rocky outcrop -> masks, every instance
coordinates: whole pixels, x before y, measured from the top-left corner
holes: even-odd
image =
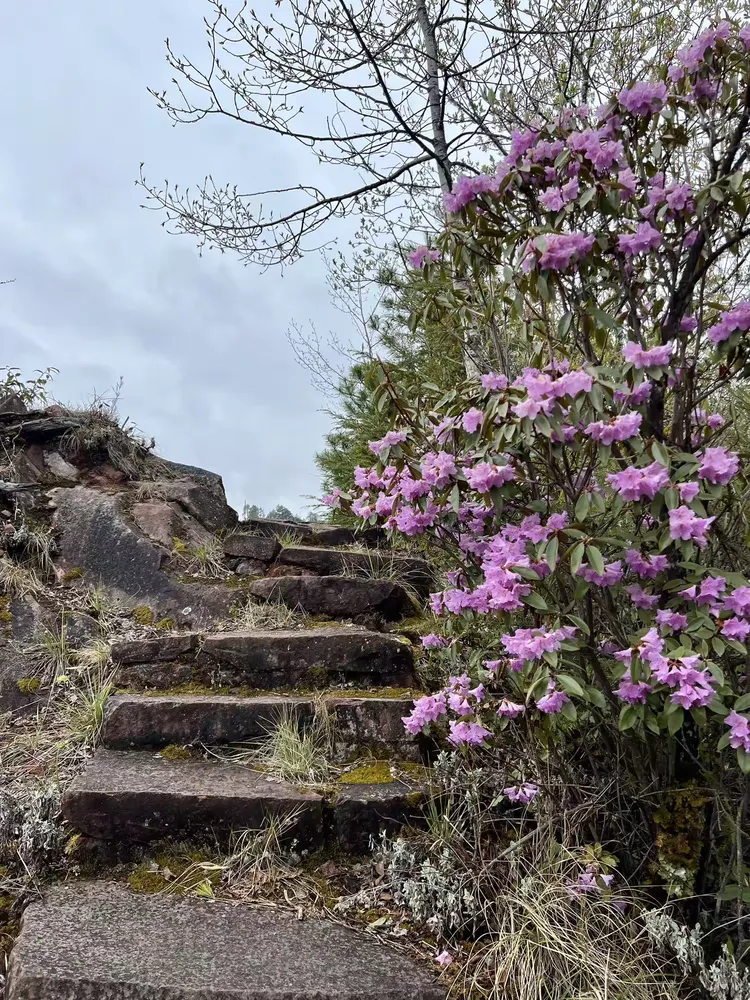
[[[249,589],[253,595],[264,600],[281,601],[290,608],[297,609],[312,615],[321,615],[335,619],[356,619],[369,616],[378,616],[387,621],[394,621],[408,614],[413,605],[408,593],[400,584],[391,581],[352,578],[336,576],[285,576],[277,578],[270,578],[254,581]]]

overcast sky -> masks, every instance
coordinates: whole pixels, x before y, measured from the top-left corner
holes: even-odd
[[[195,55],[203,44],[204,0],[132,0],[104,3],[100,0],[28,0],[26,4],[6,5],[0,24],[0,92],[2,96],[3,139],[0,149],[0,278],[16,279],[0,289],[0,331],[3,363],[29,371],[51,365],[61,369],[53,389],[60,400],[79,402],[125,378],[120,413],[129,415],[167,458],[206,467],[223,474],[230,502],[239,508],[244,499],[267,508],[279,501],[298,511],[320,490],[313,459],[328,425],[322,401],[293,357],[284,333],[292,320],[348,335],[346,322],[327,300],[323,262],[310,257],[285,272],[260,272],[212,252],[200,257],[190,237],[167,235],[156,214],[138,208],[144,194],[133,183],[144,160],[148,177],[193,184],[210,171],[218,181],[237,182],[244,190],[298,183],[310,168],[303,152],[296,159],[275,140],[226,121],[174,128],[145,90],[168,87],[170,75],[163,53],[167,34],[177,50]]]

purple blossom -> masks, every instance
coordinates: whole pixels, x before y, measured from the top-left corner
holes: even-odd
[[[494,373],[489,373],[481,376],[481,384],[486,390],[493,391],[502,391],[508,387],[508,380],[505,375]]]
[[[636,549],[630,549],[625,552],[625,560],[629,568],[640,577],[646,579],[654,579],[659,573],[667,569],[668,565],[668,560],[666,556],[662,555],[653,555],[645,556]]]
[[[750,586],[741,586],[734,589],[732,593],[724,598],[723,605],[725,609],[743,617],[750,617]]]
[[[572,264],[576,263],[590,251],[595,241],[595,236],[588,236],[582,233],[571,233],[569,234],[549,234],[544,237],[546,247],[539,258],[539,267],[543,270],[551,270],[558,271],[567,270]]]
[[[482,193],[498,193],[501,181],[497,175],[481,173],[481,174],[469,176],[463,175],[459,177],[452,191],[445,193],[443,197],[444,206],[447,212],[453,214],[458,212]]]
[[[630,704],[645,704],[647,700],[647,696],[653,691],[653,687],[646,682],[642,681],[634,682],[631,677],[630,671],[626,671],[621,680],[620,684],[614,693],[622,700]]]
[[[647,592],[638,584],[634,584],[625,588],[633,603],[638,608],[644,610],[651,610],[658,602],[658,595],[653,595]]]
[[[750,721],[747,717],[740,714],[735,710],[728,714],[724,720],[725,724],[730,726],[729,744],[734,749],[743,749],[750,754]]]
[[[592,165],[597,173],[602,173],[611,169],[614,164],[622,162],[624,158],[624,151],[622,141],[611,139],[612,129],[608,126],[598,129],[589,129],[575,133],[568,138],[568,145],[571,151],[582,154]]]
[[[467,481],[470,487],[480,493],[487,493],[491,490],[515,479],[515,470],[511,464],[500,466],[487,462],[482,462],[466,472]]]
[[[673,662],[683,664],[670,670],[666,682],[677,689],[670,696],[670,702],[678,705],[687,710],[696,707],[705,707],[713,699],[716,680],[707,669],[697,670],[696,665],[701,660],[699,656],[681,657]]]
[[[690,44],[677,52],[677,57],[684,68],[689,73],[695,73],[704,61],[707,53],[715,47],[718,41],[726,41],[729,34],[729,22],[723,20],[716,28],[708,30],[695,38]]]
[[[372,441],[368,443],[369,449],[379,457],[385,449],[402,443],[407,440],[407,434],[404,432],[392,430],[386,433],[383,438],[378,441]]]
[[[419,734],[424,727],[437,720],[446,713],[446,695],[442,691],[436,695],[426,695],[414,701],[411,715],[402,718],[407,731],[413,735]]]
[[[726,638],[739,641],[744,642],[750,630],[750,624],[737,616],[726,620],[721,623],[722,633]]]
[[[438,954],[435,959],[436,962],[443,967],[449,966],[453,961],[453,957],[449,951],[444,950]]]
[[[641,222],[634,234],[623,234],[618,237],[618,248],[627,256],[634,256],[659,247],[663,241],[663,235],[648,222]]]
[[[695,482],[687,482],[678,485],[677,489],[681,499],[685,504],[692,502],[698,494],[700,490],[700,485]]]
[[[750,23],[741,27],[738,33],[738,37],[740,41],[746,49],[750,49]]]
[[[545,695],[536,701],[536,706],[543,714],[556,714],[560,712],[564,704],[570,701],[569,697],[564,691],[556,689],[556,684],[554,680],[550,679]]]
[[[477,722],[472,722],[460,721],[462,722],[451,721],[448,740],[455,745],[467,744],[482,745],[492,733]]]
[[[535,783],[525,782],[519,785],[513,786],[503,789],[503,794],[512,802],[527,805],[535,798],[539,791],[539,787]]]
[[[699,591],[696,596],[696,602],[700,605],[711,605],[718,601],[720,597],[726,589],[726,581],[723,576],[707,577],[702,583]]]
[[[726,340],[736,331],[746,332],[750,327],[750,301],[745,301],[740,303],[732,309],[721,313],[719,321],[706,331],[708,338],[716,345]]]
[[[653,366],[661,366],[668,365],[674,348],[674,342],[670,341],[666,344],[646,350],[635,342],[629,341],[623,350],[623,357],[637,369],[647,368]]]
[[[657,492],[666,486],[669,480],[669,474],[667,469],[657,462],[653,462],[649,466],[642,468],[631,466],[618,473],[608,475],[607,480],[625,501],[634,501],[646,498],[653,500]]]
[[[616,441],[624,441],[636,436],[639,432],[642,421],[642,414],[633,411],[613,418],[608,421],[600,421],[589,423],[584,430],[585,434],[604,445],[609,445]]]
[[[474,433],[480,428],[484,418],[483,412],[477,408],[473,407],[462,415],[462,426],[467,433]]]
[[[637,188],[637,181],[633,171],[630,167],[619,170],[617,177],[617,181],[621,188],[620,192],[620,196],[623,201],[628,201],[635,196]]]
[[[722,447],[711,447],[705,449],[701,457],[701,463],[698,470],[698,476],[714,484],[725,485],[735,476],[739,469],[739,455]]]
[[[430,633],[421,638],[421,643],[424,649],[433,648],[444,648],[450,646],[451,642],[449,638],[434,633]]]
[[[580,566],[577,575],[581,576],[585,581],[601,587],[610,587],[620,582],[623,576],[622,563],[618,560],[605,565],[603,574],[598,574],[594,568],[585,563]]]
[[[439,488],[444,488],[457,473],[457,468],[454,456],[449,453],[442,451],[438,453],[429,453],[422,458],[422,474],[424,481]]]
[[[497,710],[497,715],[500,717],[504,717],[513,719],[519,716],[525,712],[525,706],[507,699],[503,699],[500,704]]]
[[[570,626],[564,626],[561,628],[548,632],[543,629],[519,628],[511,635],[506,633],[502,637],[503,646],[509,655],[525,661],[538,659],[542,658],[544,652],[556,652],[564,641],[576,634],[577,628]]]
[[[656,83],[638,82],[630,88],[621,91],[618,98],[619,102],[632,114],[642,116],[657,112],[665,105],[667,98],[667,88],[665,83],[661,81]]]
[[[668,627],[675,631],[684,630],[687,626],[687,616],[674,611],[663,609],[656,612],[656,622],[661,627]]]
[[[424,246],[420,246],[412,251],[408,254],[408,260],[411,266],[416,269],[420,269],[424,268],[425,264],[429,262],[434,263],[440,259],[440,254],[438,250]]]
[[[704,548],[707,544],[706,532],[716,517],[700,518],[689,508],[685,505],[669,510],[669,523],[670,537],[674,540],[694,540],[700,548]]]

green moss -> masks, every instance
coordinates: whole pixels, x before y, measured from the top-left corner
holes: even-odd
[[[41,685],[41,680],[36,677],[22,677],[17,682],[17,686],[20,693],[24,695],[33,695],[38,691]]]
[[[218,885],[221,879],[221,870],[207,871],[200,867],[201,863],[216,860],[208,850],[180,850],[175,848],[158,853],[152,860],[146,860],[133,872],[128,876],[128,882],[134,891],[141,894],[155,894],[167,891],[180,895],[186,895],[205,883],[213,887]]]
[[[0,610],[0,622],[7,625],[11,623],[13,619],[12,614],[8,609]]]
[[[154,621],[154,614],[151,608],[145,605],[140,605],[133,608],[132,615],[133,617],[139,624],[147,626],[153,625]]]
[[[83,567],[75,567],[63,575],[63,582],[72,582],[82,577],[84,573]]]
[[[170,744],[159,751],[159,754],[163,759],[172,761],[179,760],[188,760],[193,758],[193,753],[188,748],[174,744]]]
[[[399,774],[414,780],[425,779],[425,768],[418,763],[371,758],[364,761],[357,767],[341,775],[338,780],[340,784],[387,784],[398,780]],[[394,777],[394,770],[397,777]],[[421,792],[416,793],[421,796]]]
[[[156,894],[165,890],[169,884],[168,880],[158,871],[152,871],[146,866],[142,866],[128,877],[128,882],[132,890],[140,894]]]
[[[176,623],[174,619],[170,617],[166,617],[155,623],[154,627],[158,630],[166,631],[171,630],[175,628]]]
[[[306,672],[305,679],[312,688],[324,688],[328,686],[329,682],[329,672],[324,666],[313,666]]]

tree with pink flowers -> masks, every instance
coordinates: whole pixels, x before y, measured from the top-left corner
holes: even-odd
[[[731,393],[750,373],[750,300],[746,263],[750,247],[750,28],[723,21],[682,49],[650,79],[635,81],[596,110],[582,105],[513,135],[510,152],[491,173],[461,177],[444,200],[450,223],[431,248],[415,248],[411,264],[428,274],[466,272],[472,279],[436,296],[426,292],[414,321],[455,316],[457,338],[469,327],[514,324],[526,344],[526,366],[488,372],[449,391],[406,398],[383,369],[378,404],[392,415],[392,430],[371,445],[373,466],[358,468],[351,492],[335,491],[326,501],[396,534],[424,537],[442,550],[449,564],[445,585],[430,597],[436,626],[422,644],[447,667],[443,685],[418,699],[404,723],[409,731],[442,734],[452,745],[499,745],[513,736],[522,746],[541,736],[548,747],[561,733],[588,730],[644,750],[648,774],[666,784],[676,775],[722,768],[733,754],[741,772],[750,773],[750,555],[740,526],[746,501],[743,447],[732,426]],[[539,775],[526,773],[520,760],[517,787],[527,802],[537,793]]]

